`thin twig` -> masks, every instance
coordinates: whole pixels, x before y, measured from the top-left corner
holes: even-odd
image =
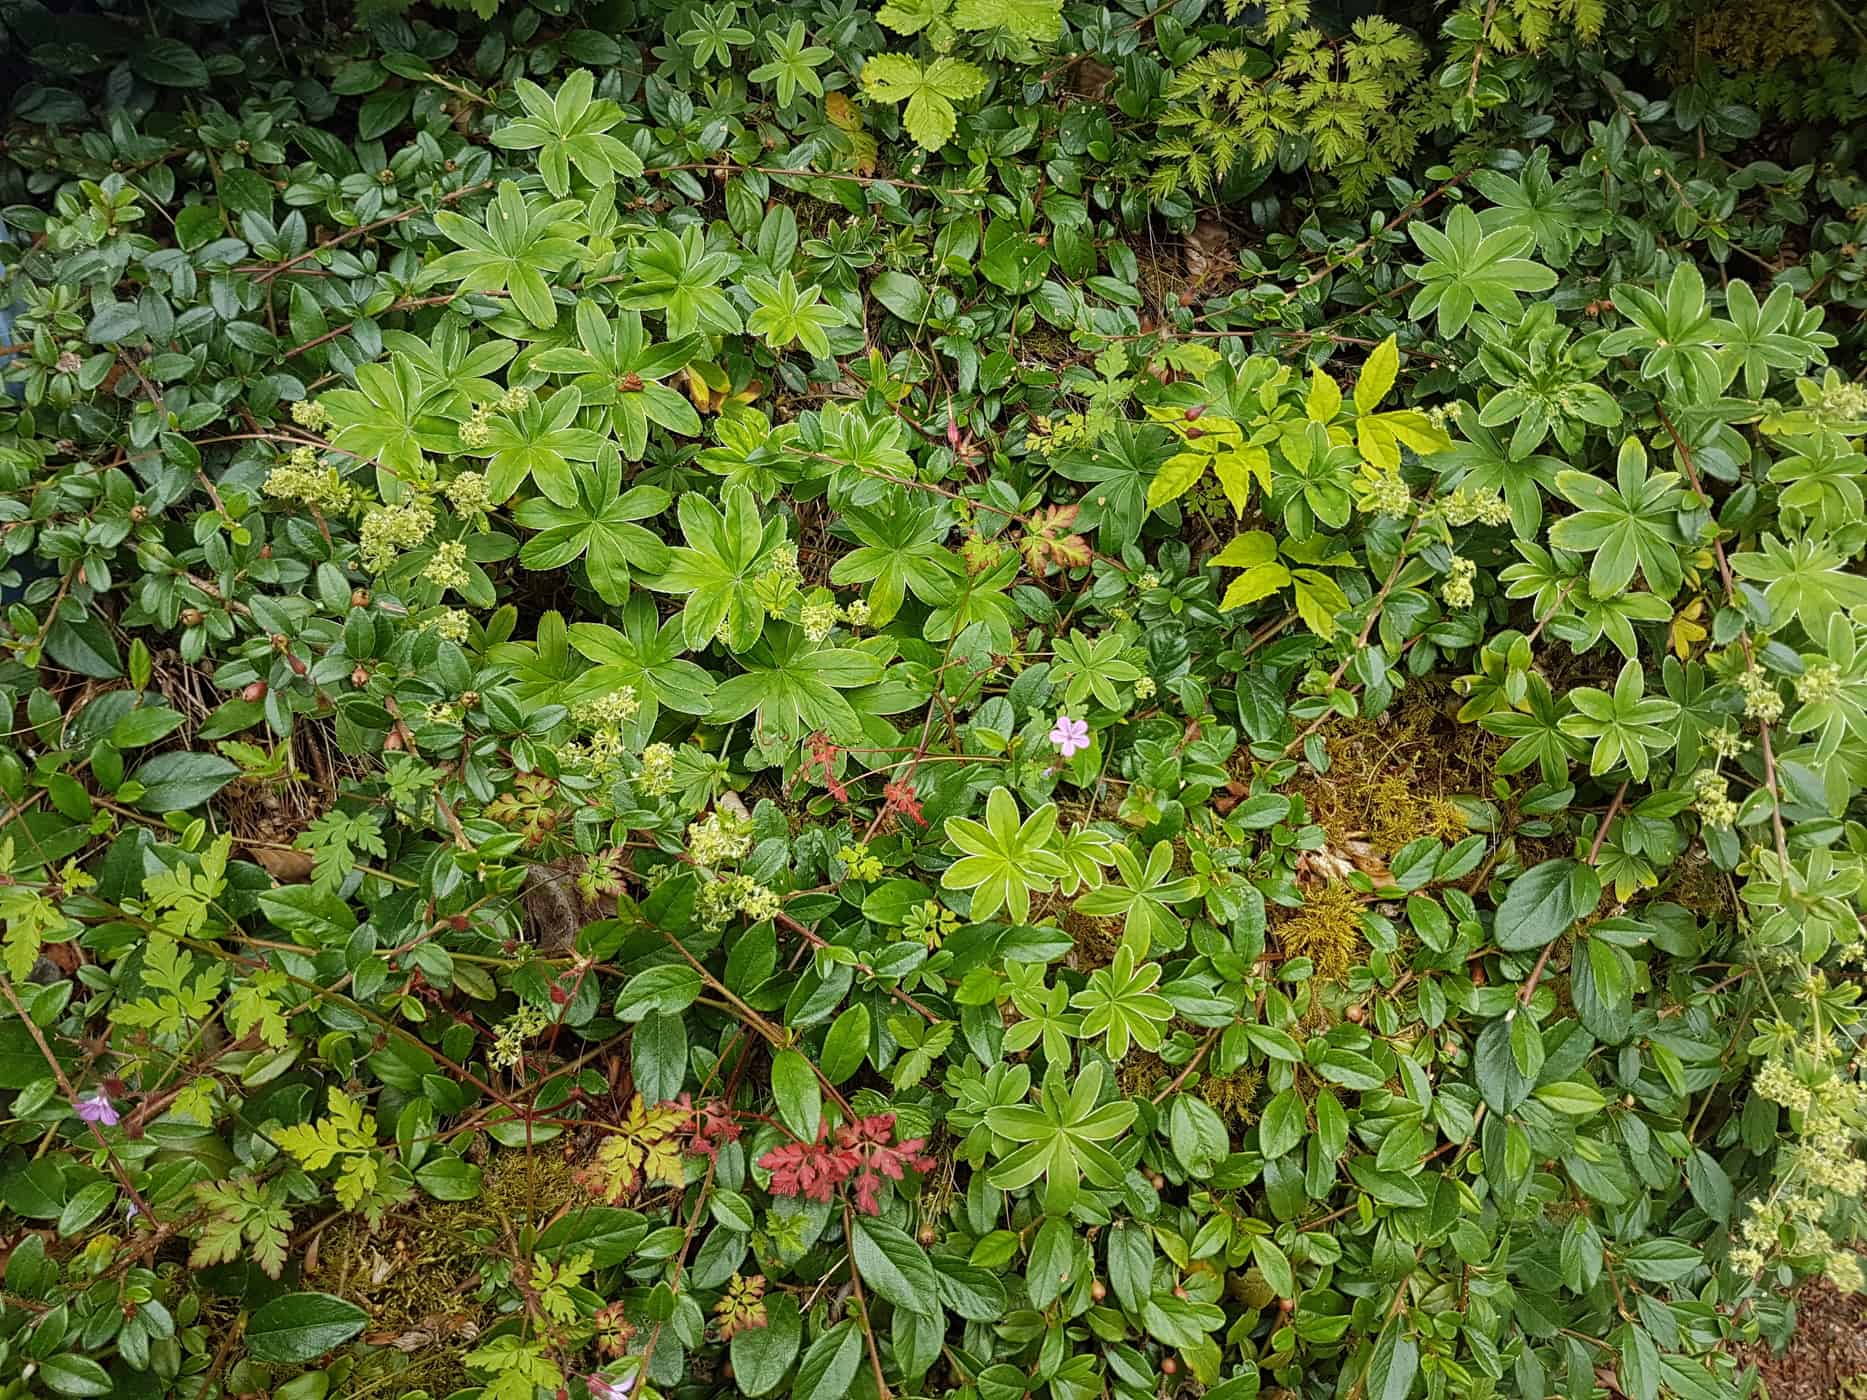
[[[867,176],[854,173],[765,166],[739,166],[721,162],[686,163],[650,167],[647,174],[675,171],[712,172],[718,170],[755,173],[778,176],[830,180],[867,185],[891,185],[906,189],[942,194],[967,195],[986,193],[983,188],[938,186],[918,183],[889,176]]]
[[[878,1348],[868,1314],[864,1292],[853,1249],[853,1211],[846,1201],[844,1207],[845,1242],[848,1249],[848,1260],[854,1297],[868,1349],[879,1400],[890,1400],[891,1393],[886,1383]]]
[[[1225,1028],[1216,1028],[1211,1030],[1196,1049],[1193,1055],[1177,1075],[1161,1092],[1153,1097],[1151,1102],[1157,1106],[1174,1093],[1179,1090],[1197,1069],[1211,1048],[1215,1044]]]
[[[256,280],[262,284],[268,283],[300,263],[310,260],[347,241],[402,222],[420,213],[430,212],[426,206],[416,205],[395,214],[347,229],[300,254],[272,266],[259,274]],[[486,181],[443,194],[439,200],[439,204],[450,204],[492,188],[494,182]]]
[[[1760,746],[1764,763],[1765,786],[1772,800],[1771,814],[1776,851],[1785,868],[1789,862],[1785,830],[1781,813],[1782,801],[1777,775],[1770,722],[1759,719]],[[1655,411],[1674,444],[1692,490],[1709,508],[1710,498],[1704,489],[1688,445],[1662,404],[1655,401]],[[1737,591],[1732,572],[1714,523],[1712,544],[1728,604],[1737,607]],[[1748,672],[1755,672],[1755,659],[1751,641],[1747,629],[1739,634]]]

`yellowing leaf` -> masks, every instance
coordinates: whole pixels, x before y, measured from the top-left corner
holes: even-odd
[[[1247,568],[1273,561],[1277,556],[1277,544],[1272,535],[1265,531],[1255,530],[1241,533],[1228,543],[1224,549],[1207,562],[1212,565]]]
[[[1268,453],[1263,447],[1246,446],[1239,449],[1213,455],[1212,466],[1236,514],[1241,514],[1248,498],[1251,477],[1258,478],[1263,489],[1268,491],[1270,486],[1270,465]]]
[[[831,92],[825,97],[824,106],[826,116],[833,125],[845,132],[861,131],[863,125],[860,114],[846,96],[840,92]]]
[[[1313,371],[1311,384],[1306,407],[1307,416],[1311,421],[1328,424],[1339,412],[1342,401],[1340,387],[1327,375],[1318,369]]]
[[[1349,599],[1337,583],[1327,575],[1312,569],[1298,569],[1293,572],[1296,608],[1301,619],[1310,630],[1326,640],[1335,634],[1337,617],[1349,608]]]
[[[1399,444],[1391,429],[1376,416],[1365,416],[1356,422],[1357,448],[1364,461],[1385,472],[1396,472],[1401,464]]]
[[[1354,400],[1357,412],[1364,415],[1372,412],[1391,389],[1397,376],[1399,357],[1395,337],[1391,335],[1370,354],[1354,387]]]
[[[679,1186],[684,1177],[678,1131],[687,1123],[688,1112],[675,1104],[648,1108],[641,1094],[636,1094],[624,1122],[600,1146],[590,1176],[590,1185],[606,1202],[617,1203],[631,1195],[648,1180]]]
[[[1023,39],[1044,42],[1054,41],[1061,33],[1061,0],[959,0],[952,14],[956,28],[972,31],[1003,27]]]
[[[1196,451],[1188,451],[1176,454],[1164,463],[1148,489],[1147,503],[1150,508],[1156,508],[1180,497],[1199,480],[1211,459],[1207,453]]]
[[[1424,414],[1416,410],[1395,410],[1364,415],[1356,421],[1357,448],[1366,461],[1386,471],[1396,471],[1400,465],[1400,446],[1403,444],[1422,456],[1451,449],[1451,439]]]
[[[1670,624],[1669,637],[1671,648],[1681,661],[1689,660],[1694,645],[1707,637],[1708,631],[1699,620],[1703,612],[1704,604],[1702,599],[1695,599],[1674,616]]]
[[[1419,410],[1403,409],[1382,413],[1379,418],[1401,442],[1422,456],[1449,450],[1452,446],[1452,440],[1444,430],[1435,425],[1429,416]]]
[[[1232,580],[1220,604],[1220,611],[1229,611],[1271,595],[1292,581],[1290,571],[1281,563],[1273,562],[1252,567]]]

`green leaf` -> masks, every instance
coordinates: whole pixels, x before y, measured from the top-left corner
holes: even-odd
[[[361,1333],[370,1316],[365,1310],[341,1298],[320,1292],[291,1293],[271,1300],[252,1314],[245,1336],[246,1350],[256,1360],[278,1364],[300,1364],[312,1361]]]
[[[301,935],[310,946],[325,948],[341,946],[354,933],[358,922],[356,912],[343,899],[314,885],[291,885],[263,891],[259,897],[259,907],[273,926],[293,935]]]
[[[698,996],[704,984],[699,972],[685,963],[671,963],[648,968],[632,977],[619,994],[615,1006],[615,1015],[625,1022],[638,1022],[651,1013],[674,1015],[686,1009]]]
[[[171,733],[184,722],[184,716],[166,706],[156,705],[131,710],[123,714],[113,725],[110,736],[111,746],[121,749],[140,747],[156,742]]]
[[[1364,1390],[1369,1400],[1406,1400],[1419,1370],[1419,1350],[1417,1344],[1402,1332],[1398,1322],[1390,1322],[1383,1331],[1370,1356]]]
[[[844,1400],[861,1362],[863,1347],[862,1335],[852,1320],[844,1320],[829,1329],[810,1346],[799,1366],[793,1389],[796,1400]]]
[[[61,1395],[82,1397],[105,1396],[114,1393],[114,1383],[101,1365],[87,1357],[65,1354],[49,1358],[39,1368],[38,1377],[53,1391]]]
[[[866,1286],[897,1306],[921,1313],[938,1310],[938,1286],[934,1268],[922,1247],[906,1232],[879,1219],[859,1214],[853,1216],[853,1233],[850,1242],[852,1256]]]
[[[870,1049],[871,1017],[868,1007],[862,1003],[855,1003],[844,1010],[833,1023],[825,1038],[820,1064],[823,1074],[831,1083],[840,1084],[859,1069]]]
[[[480,1195],[482,1175],[481,1169],[453,1155],[444,1155],[424,1161],[415,1173],[416,1181],[432,1196],[441,1201],[463,1201],[475,1199]]]
[[[978,95],[987,86],[987,75],[974,64],[952,57],[939,58],[925,66],[909,55],[883,54],[870,57],[864,63],[861,76],[864,93],[872,101],[890,105],[906,101],[902,122],[911,137],[925,150],[937,150],[953,137],[956,126],[955,103]]]
[[[130,47],[130,63],[138,76],[161,86],[184,88],[203,88],[209,84],[209,72],[200,54],[194,47],[180,39],[164,37],[147,37]]]
[[[1136,1312],[1151,1295],[1154,1248],[1150,1231],[1145,1224],[1118,1219],[1107,1235],[1108,1271],[1116,1296],[1126,1308]]]
[[[1169,1140],[1177,1160],[1193,1176],[1203,1179],[1211,1176],[1230,1151],[1229,1135],[1222,1120],[1210,1106],[1194,1095],[1180,1094],[1175,1097],[1168,1114]]]
[[[1521,875],[1511,885],[1497,911],[1495,932],[1498,946],[1507,951],[1523,951],[1540,948],[1569,930],[1577,920],[1592,912],[1599,900],[1600,886],[1592,868],[1573,860],[1564,859],[1544,862]]]
[[[766,1300],[766,1324],[762,1327],[736,1330],[730,1343],[734,1382],[744,1395],[762,1398],[778,1388],[797,1353],[803,1330],[796,1302],[789,1294],[778,1294]]]
[[[1284,1251],[1267,1235],[1254,1235],[1251,1240],[1252,1257],[1269,1285],[1282,1298],[1295,1298],[1297,1290],[1294,1271]]]
[[[1307,1106],[1299,1093],[1292,1087],[1280,1093],[1265,1108],[1259,1126],[1259,1151],[1267,1159],[1282,1157],[1295,1149],[1303,1140],[1308,1124]]]
[[[145,789],[135,805],[154,813],[190,810],[200,806],[240,774],[239,765],[216,755],[178,750],[152,757],[130,776]]]
[[[1534,236],[1528,229],[1506,226],[1486,235],[1475,212],[1463,204],[1451,213],[1443,233],[1416,219],[1408,231],[1427,259],[1416,274],[1421,286],[1408,311],[1416,321],[1436,310],[1440,335],[1453,336],[1463,329],[1477,306],[1506,322],[1516,322],[1523,313],[1518,293],[1549,290],[1558,281],[1552,271],[1522,256],[1534,246]]]
[[[820,1084],[808,1058],[798,1050],[785,1049],[773,1056],[771,1068],[772,1089],[780,1120],[804,1142],[814,1142],[818,1137],[822,1109]]]

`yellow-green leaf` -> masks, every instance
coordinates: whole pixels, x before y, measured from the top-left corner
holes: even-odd
[[[1250,568],[1231,581],[1221,602],[1221,611],[1229,611],[1271,595],[1290,582],[1290,572],[1281,563],[1269,563]]]
[[[1399,445],[1395,435],[1380,415],[1370,415],[1358,419],[1356,425],[1358,451],[1365,461],[1384,471],[1398,471],[1400,464]]]
[[[1354,391],[1354,401],[1358,413],[1365,414],[1372,412],[1391,389],[1396,379],[1399,362],[1396,338],[1391,334],[1368,357],[1357,380]]]
[[[1293,572],[1296,608],[1301,619],[1310,630],[1325,639],[1332,637],[1336,627],[1336,618],[1349,608],[1349,600],[1338,584],[1326,574],[1310,569],[1300,569]]]
[[[1306,409],[1308,418],[1312,421],[1326,424],[1332,421],[1340,410],[1342,399],[1340,387],[1327,375],[1319,369],[1313,371]]]
[[[1225,491],[1226,495],[1236,514],[1241,514],[1248,499],[1251,479],[1256,476],[1264,490],[1269,490],[1269,455],[1262,447],[1246,446],[1238,449],[1215,454],[1212,459],[1213,470]]]
[[[1606,1105],[1606,1099],[1594,1085],[1577,1081],[1565,1081],[1543,1086],[1535,1090],[1535,1097],[1558,1112],[1570,1117],[1585,1118],[1601,1111]]]
[[[1149,508],[1156,508],[1181,496],[1196,483],[1203,474],[1210,459],[1207,453],[1195,451],[1177,453],[1166,461],[1149,487],[1147,501]]]
[[[1211,565],[1247,568],[1274,560],[1279,549],[1272,535],[1261,529],[1241,533],[1232,539],[1221,552],[1208,561]]]
[[[1452,439],[1444,430],[1435,425],[1428,415],[1416,409],[1400,409],[1380,414],[1381,421],[1400,441],[1422,456],[1449,450],[1452,446]]]

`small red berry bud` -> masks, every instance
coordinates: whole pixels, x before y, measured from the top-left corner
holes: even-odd
[[[1170,1376],[1177,1374],[1179,1368],[1177,1360],[1172,1357],[1165,1357],[1160,1364],[1163,1374]]]
[[[241,693],[242,699],[251,702],[257,702],[264,699],[268,691],[267,683],[262,680],[256,680],[245,687]]]

